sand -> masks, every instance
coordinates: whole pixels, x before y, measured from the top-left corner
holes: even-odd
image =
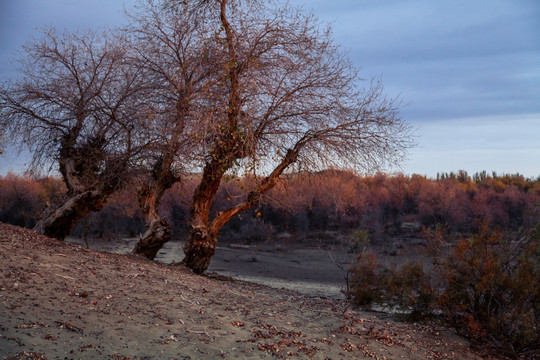
[[[401,323],[384,314],[356,311],[342,299],[308,295],[285,289],[277,289],[216,274],[198,276],[182,266],[171,266],[128,255],[102,252],[46,238],[31,231],[0,223],[0,359],[262,359],[266,358],[333,359],[481,359],[466,340],[439,326]]]

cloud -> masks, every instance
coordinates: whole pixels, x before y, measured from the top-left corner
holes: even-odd
[[[528,50],[532,47],[540,50],[540,26],[537,20],[540,16],[540,3],[521,1],[518,6],[514,1],[455,1],[447,2],[423,0],[390,2],[384,1],[369,3],[362,1],[345,0],[330,3],[321,0],[308,3],[306,7],[312,6],[327,20],[334,20],[334,26],[337,38],[345,43],[345,46],[361,53],[368,62],[374,60],[389,65],[400,64],[404,62],[503,54]]]
[[[540,2],[535,1],[483,0],[476,1],[462,0],[445,2],[425,0],[403,1],[375,1],[341,0],[337,2],[315,0],[305,4],[306,8],[313,7],[325,20],[334,22],[336,40],[349,50],[354,63],[363,67],[362,76],[381,75],[387,92],[392,96],[401,95],[406,103],[412,103],[404,112],[414,122],[439,118],[540,112],[540,32]]]
[[[107,26],[120,26],[123,20],[123,3],[129,3],[133,4],[135,0],[118,1],[102,0],[83,1],[59,0],[20,0],[16,1],[8,0],[0,0],[0,41],[1,45],[0,50],[0,79],[14,76],[15,72],[13,64],[17,52],[26,40],[32,36],[39,36],[41,27],[50,26],[54,27],[61,31],[74,31],[80,29],[97,28]]]

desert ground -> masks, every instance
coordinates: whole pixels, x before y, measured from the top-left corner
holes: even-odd
[[[322,359],[482,359],[465,339],[436,324],[422,324],[402,323],[383,313],[358,311],[350,307],[339,292],[340,285],[329,278],[334,277],[337,282],[344,273],[336,264],[336,256],[345,254],[340,250],[330,258],[330,264],[338,270],[324,281],[317,281],[321,254],[312,249],[312,258],[306,255],[310,253],[294,247],[286,249],[270,243],[254,248],[228,244],[218,251],[208,274],[199,277],[183,266],[169,265],[163,255],[155,262],[130,255],[98,251],[94,242],[89,249],[81,245],[53,240],[36,234],[32,231],[0,223],[0,359],[239,359],[289,358]],[[284,261],[271,267],[267,261],[277,257]],[[272,287],[260,284],[271,277],[279,280],[266,282]],[[238,279],[249,276],[258,283]],[[179,242],[167,246],[180,246]],[[288,262],[289,268],[280,266]]]

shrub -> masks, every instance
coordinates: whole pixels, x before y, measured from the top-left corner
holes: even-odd
[[[436,315],[475,341],[484,343],[510,356],[528,354],[533,357],[540,355],[540,243],[537,229],[505,236],[499,231],[491,230],[484,226],[479,233],[456,242],[447,253],[436,260],[432,271],[427,272],[421,264],[413,263],[399,267],[384,268],[376,260],[375,255],[361,255],[352,271],[350,290],[355,305],[365,306],[376,304],[401,309],[416,319],[421,317]]]
[[[422,264],[414,262],[404,265],[398,269],[395,267],[387,273],[387,279],[384,280],[388,287],[387,294],[384,299],[389,305],[396,305],[399,309],[403,309],[409,311],[408,318],[415,320],[431,315],[434,305],[435,296],[431,279],[428,274],[424,271]]]
[[[540,351],[540,274],[540,247],[537,239],[522,237],[504,238],[499,231],[490,230],[485,227],[478,234],[460,241],[454,248],[438,269],[443,280],[443,287],[438,300],[439,306],[448,321],[474,339],[488,342],[492,345],[504,349],[510,354],[514,354],[518,351]]]
[[[350,287],[347,295],[352,296],[352,302],[357,306],[368,306],[374,303],[382,303],[383,295],[384,288],[380,286],[380,282],[385,276],[386,269],[378,263],[375,254],[368,252],[364,252],[359,254],[354,268],[350,270]]]

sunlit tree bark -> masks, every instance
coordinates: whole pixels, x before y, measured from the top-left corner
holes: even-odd
[[[171,230],[170,226],[165,219],[160,217],[158,210],[160,201],[164,193],[168,189],[177,181],[176,177],[172,174],[170,167],[170,161],[167,159],[156,162],[154,171],[151,176],[139,188],[137,192],[137,196],[140,208],[143,214],[146,230],[134,248],[133,253],[145,256],[150,259],[154,259],[161,247],[171,239]]]

